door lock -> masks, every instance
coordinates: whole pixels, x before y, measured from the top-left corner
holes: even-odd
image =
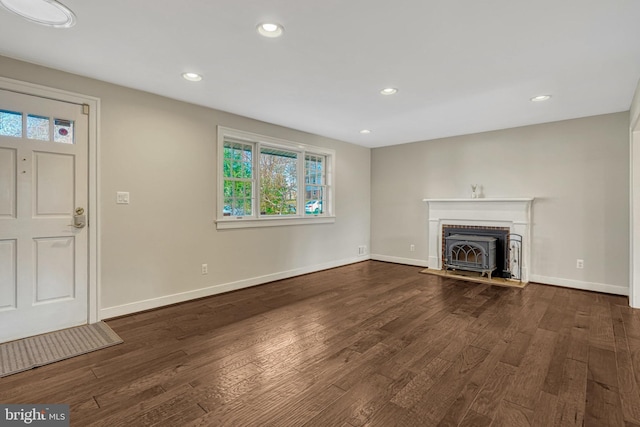
[[[86,216],[84,213],[84,208],[80,207],[79,207],[75,209],[75,214],[73,217],[73,224],[68,225],[70,226],[79,229],[85,228],[86,224]]]

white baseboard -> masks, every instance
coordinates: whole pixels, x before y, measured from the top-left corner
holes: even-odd
[[[100,319],[107,319],[125,315],[200,298],[263,284],[270,282],[328,269],[338,267],[363,261],[370,259],[370,255],[365,255],[352,258],[335,261],[271,274],[228,283],[215,285],[208,287],[175,294],[144,300],[116,306],[104,308],[100,310]]]
[[[399,257],[391,256],[376,254],[371,254],[371,259],[374,260],[394,263],[424,267],[428,267],[428,261],[426,260],[405,258]]]
[[[598,283],[551,277],[549,277],[538,275],[531,275],[528,281],[539,283],[560,286],[584,290],[600,292],[619,295],[629,295],[629,291],[628,287],[615,285]]]

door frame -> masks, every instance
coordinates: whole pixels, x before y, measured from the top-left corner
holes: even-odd
[[[630,201],[629,206],[630,210],[629,233],[630,238],[629,273],[629,305],[633,308],[640,308],[640,116],[638,116],[634,123],[630,123],[630,186],[629,197]]]
[[[61,101],[77,104],[84,104],[89,106],[88,123],[88,206],[88,275],[87,279],[88,293],[88,299],[87,303],[88,309],[87,317],[88,323],[94,323],[100,321],[100,260],[99,256],[100,227],[99,204],[99,176],[98,169],[99,147],[100,111],[100,99],[95,97],[12,79],[0,76],[0,89]]]

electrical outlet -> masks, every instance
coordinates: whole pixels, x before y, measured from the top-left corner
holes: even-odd
[[[365,255],[366,253],[367,247],[366,245],[362,245],[358,247],[358,255]]]
[[[577,259],[576,266],[577,269],[583,269],[584,267],[584,260],[582,259]]]
[[[204,275],[208,274],[208,265],[206,264],[202,264],[201,269],[202,275]]]
[[[413,244],[410,245],[410,250],[411,252],[415,251],[415,245]]]

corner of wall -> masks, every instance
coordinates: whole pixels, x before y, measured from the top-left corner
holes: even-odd
[[[639,79],[630,107],[630,122],[632,130],[640,130],[640,120],[639,122],[640,116],[640,81]]]
[[[640,230],[640,170],[639,172],[640,164],[640,155],[640,81],[639,81],[634,94],[630,108],[629,152],[630,154],[630,189],[629,193],[630,201],[630,222],[629,226],[630,230],[629,267],[629,303],[631,307],[640,308],[640,236],[637,236],[636,230]]]

